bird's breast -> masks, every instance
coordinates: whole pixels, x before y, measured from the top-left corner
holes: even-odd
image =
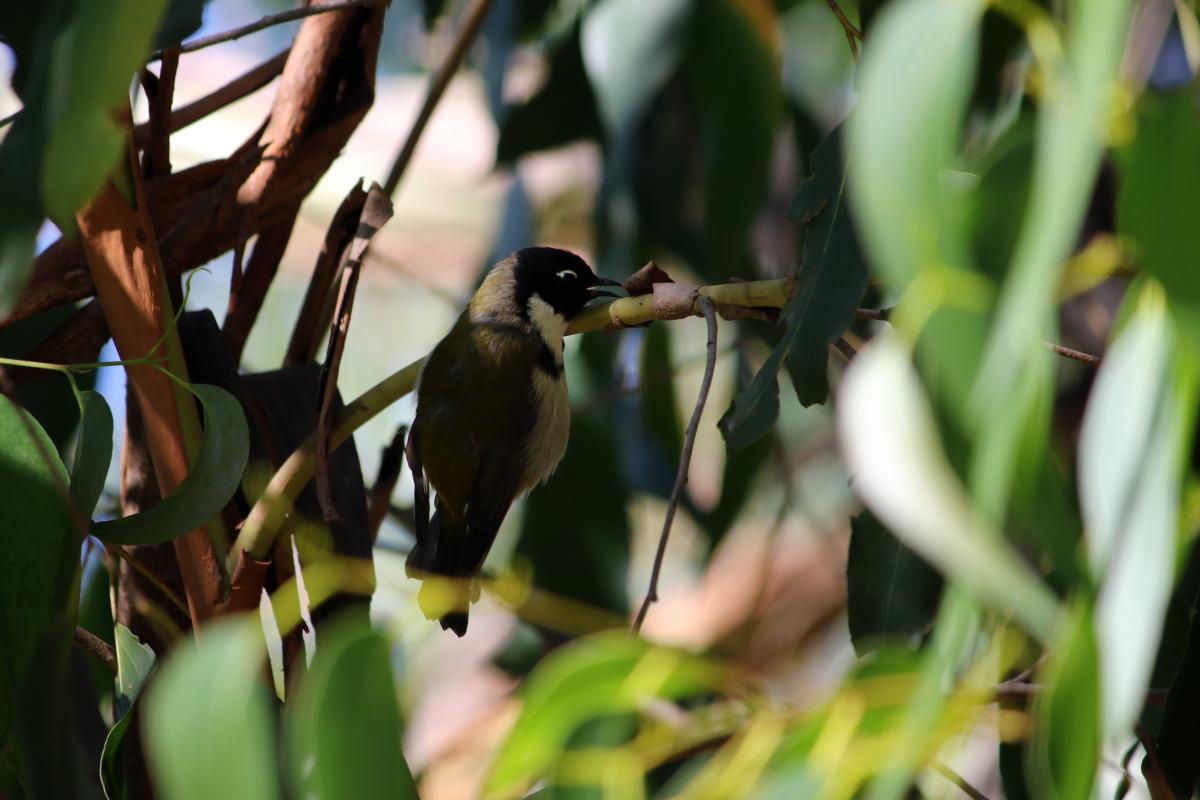
[[[555,376],[543,370],[534,370],[532,392],[537,411],[536,421],[525,448],[525,468],[520,490],[523,494],[550,477],[564,455],[569,437],[570,419],[569,397],[564,373],[560,370]]]

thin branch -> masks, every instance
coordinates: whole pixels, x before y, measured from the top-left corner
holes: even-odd
[[[368,526],[373,542],[377,539],[379,531],[383,521],[389,513],[395,511],[391,505],[391,496],[401,475],[405,453],[405,444],[408,428],[402,424],[396,431],[390,443],[382,449],[377,476],[368,496]]]
[[[174,133],[233,103],[246,97],[267,85],[282,72],[290,51],[289,47],[214,91],[188,104],[172,110],[167,127],[168,133]],[[134,126],[134,142],[139,147],[145,146],[149,136],[149,122]]]
[[[888,321],[892,315],[893,308],[889,307],[887,308],[877,309],[857,308],[855,314],[856,319],[863,320]]]
[[[435,108],[451,79],[463,61],[470,46],[475,39],[492,4],[492,0],[476,0],[467,12],[450,50],[430,84],[421,107],[404,143],[395,158],[388,176],[383,186],[384,191],[389,197],[393,196],[410,161],[420,138]]]
[[[1102,361],[1101,357],[1083,352],[1057,344],[1049,342],[1043,342],[1043,345],[1049,350],[1061,356],[1078,361],[1093,367],[1099,367]]]
[[[856,349],[843,337],[839,337],[834,341],[832,346],[848,361],[852,361],[856,357],[857,353]]]
[[[24,111],[24,107],[20,108],[12,113],[0,119],[0,129],[16,121]]]
[[[703,314],[707,324],[707,357],[704,374],[691,419],[687,428],[674,485],[670,496],[654,561],[648,590],[632,626],[634,631],[640,631],[650,605],[658,599],[657,587],[673,520],[687,480],[690,462],[701,418],[711,385],[716,362],[718,333],[715,310],[712,301],[702,295],[697,298],[695,305]]]
[[[82,627],[76,626],[74,632],[74,641],[81,649],[106,665],[115,675],[118,671],[118,663],[114,648],[109,644]]]
[[[180,53],[188,53],[233,40],[281,24],[305,18],[313,15],[359,7],[375,7],[380,0],[343,0],[343,2],[311,5],[265,16],[255,22],[220,33],[182,43],[178,48]],[[164,51],[160,50],[152,53],[146,63],[151,63],[162,58]]]
[[[973,800],[988,800],[987,796],[967,782],[963,777],[939,760],[935,760],[931,765],[932,769],[954,784],[965,794]]]
[[[850,22],[838,4],[837,0],[827,0],[828,5],[838,20],[842,27],[851,50],[854,60],[857,61],[859,57],[859,53],[857,45],[857,40],[862,40],[863,36],[862,32]]]

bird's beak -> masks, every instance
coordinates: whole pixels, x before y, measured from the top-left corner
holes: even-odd
[[[588,292],[591,297],[607,296],[610,297],[621,297],[618,294],[598,288],[605,286],[620,287],[624,286],[621,282],[606,278],[597,276],[595,285],[588,288]]]

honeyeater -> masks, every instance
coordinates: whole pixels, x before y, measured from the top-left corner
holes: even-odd
[[[563,338],[568,325],[594,296],[608,293],[598,287],[620,285],[614,281],[598,277],[578,255],[546,246],[522,249],[493,267],[448,334],[433,349],[419,377],[416,415],[405,447],[416,487],[415,518],[416,543],[407,560],[408,575],[426,580],[417,599],[427,617],[439,616],[442,627],[463,636],[467,627],[469,603],[479,598],[478,575],[511,502],[551,476],[566,451],[569,430],[569,402],[563,362]],[[429,487],[436,493],[433,517],[428,517]]]

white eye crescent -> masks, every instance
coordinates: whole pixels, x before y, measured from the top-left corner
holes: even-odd
[[[575,271],[567,269],[568,270],[563,270],[556,273],[557,277],[564,279],[568,276],[572,278],[577,279],[578,277]]]

